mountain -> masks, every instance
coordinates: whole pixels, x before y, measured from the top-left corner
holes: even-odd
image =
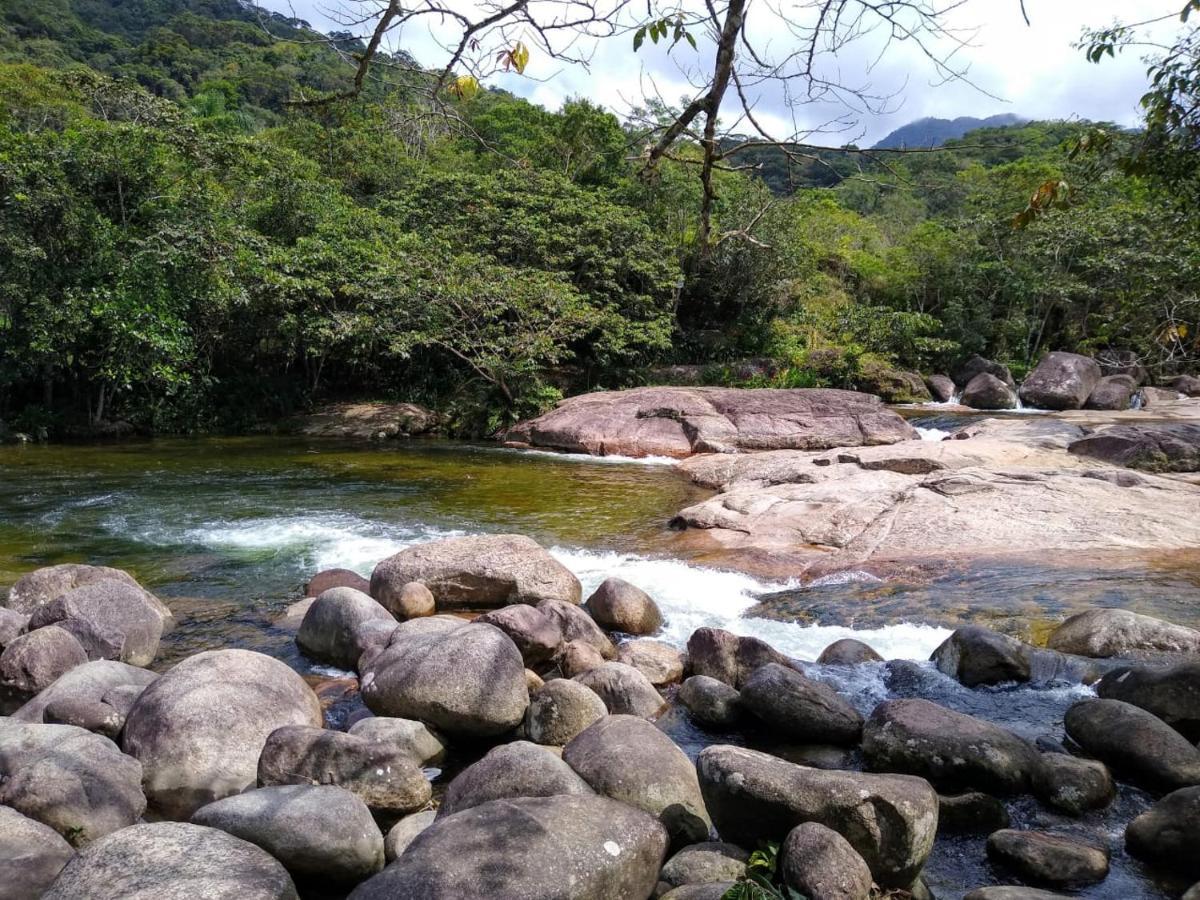
[[[1022,117],[1010,113],[996,115],[985,118],[967,117],[959,117],[952,120],[929,117],[914,121],[895,130],[875,144],[874,148],[882,149],[907,147],[911,148],[940,146],[947,141],[963,137],[967,132],[984,127],[998,128],[1018,125],[1028,121]]]

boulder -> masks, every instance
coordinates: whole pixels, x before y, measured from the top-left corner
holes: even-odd
[[[974,791],[951,795],[939,795],[938,800],[939,809],[938,826],[939,833],[959,834],[968,833],[989,833],[1009,826],[1011,820],[1005,805],[999,800],[989,794]]]
[[[617,662],[607,662],[575,677],[576,681],[590,689],[600,697],[611,714],[625,714],[650,719],[656,717],[665,705],[666,701],[640,671],[630,666]]]
[[[703,727],[718,730],[727,730],[736,725],[742,714],[739,691],[724,682],[704,675],[693,675],[684,682],[680,689],[678,696],[679,700],[686,708],[690,717]]]
[[[186,819],[200,806],[242,791],[256,784],[259,757],[267,738],[276,728],[288,725],[322,726],[322,715],[318,699],[304,680],[284,663],[259,653],[236,649],[203,652],[182,661],[145,688],[128,715],[122,735],[123,751],[142,763],[145,790],[150,806],[165,818]]]
[[[72,725],[103,736],[115,741],[124,725],[125,713],[102,701],[94,702],[69,698],[65,698],[48,703],[43,714],[43,722],[50,724]]]
[[[351,570],[342,568],[334,568],[316,573],[305,587],[305,598],[315,598],[328,590],[337,587],[346,587],[368,594],[370,583],[368,579]]]
[[[646,639],[627,641],[618,647],[617,660],[638,669],[654,686],[659,688],[679,682],[683,677],[684,663],[682,655],[677,649],[663,642]]]
[[[380,871],[384,864],[383,837],[366,805],[352,793],[336,786],[288,785],[261,788],[219,800],[196,811],[191,818],[192,824],[218,829],[261,848],[282,863],[295,880],[304,884],[352,886]]]
[[[1200,631],[1123,609],[1090,609],[1070,617],[1055,628],[1048,638],[1047,645],[1050,649],[1081,656],[1105,658],[1127,656],[1145,651],[1155,652],[1200,654]]]
[[[357,888],[350,900],[391,900],[409,898],[428,900],[458,900],[487,897],[534,898],[541,900],[611,900],[650,897],[667,848],[667,834],[655,818],[632,807],[599,796],[563,795],[548,797],[492,801],[443,818],[421,833],[389,867]]]
[[[436,810],[425,810],[405,817],[396,823],[388,832],[384,839],[385,860],[389,864],[402,854],[413,841],[419,835],[435,822],[438,814]]]
[[[756,669],[769,663],[777,663],[786,667],[795,668],[795,663],[758,638],[736,635],[721,629],[703,627],[695,631],[688,640],[687,651],[690,674],[711,677],[739,689]]]
[[[786,449],[818,450],[836,447],[890,443],[914,438],[915,432],[899,415],[885,407],[877,397],[857,392],[823,389],[758,389],[650,387],[611,392],[598,392],[567,398],[555,409],[538,418],[520,423],[506,433],[505,441],[593,455],[664,456],[680,458],[699,453]]]
[[[1100,366],[1090,357],[1058,351],[1046,354],[1021,385],[1019,395],[1025,405],[1042,409],[1061,410],[1082,408],[1101,378]]]
[[[919,403],[928,402],[931,398],[930,392],[920,374],[916,372],[901,370],[876,358],[865,357],[859,361],[855,387],[863,392],[878,396],[886,403]]]
[[[1031,887],[999,885],[976,888],[965,895],[963,900],[1069,900],[1069,895]]]
[[[561,757],[543,747],[526,741],[517,741],[496,747],[475,763],[465,769],[450,783],[438,812],[439,817],[448,816],[493,800],[554,796],[564,794],[593,794],[593,790]]]
[[[1137,384],[1133,377],[1128,375],[1109,375],[1101,378],[1093,389],[1085,404],[1087,408],[1101,410],[1124,410],[1130,408],[1133,394],[1137,391]]]
[[[565,677],[571,678],[603,665],[606,661],[603,655],[592,645],[584,641],[576,640],[562,644],[556,657],[557,666]]]
[[[0,606],[0,651],[26,630],[29,619],[29,615]]]
[[[54,830],[5,806],[0,806],[0,900],[29,900],[41,897],[75,853],[74,849]]]
[[[370,661],[362,676],[362,696],[366,705],[377,715],[419,719],[451,737],[482,738],[503,734],[522,722],[528,703],[522,655],[505,633],[490,625],[472,623],[443,632],[418,633],[394,643]]]
[[[796,825],[815,821],[840,833],[866,862],[880,887],[908,887],[915,880],[933,847],[937,825],[937,794],[925,780],[903,775],[877,775],[858,772],[821,770],[794,765],[766,754],[740,747],[718,745],[705,748],[697,758],[697,771],[706,806],[721,837],[742,846],[757,846],[759,841],[782,840]]]
[[[874,771],[899,772],[922,776],[941,788],[951,790],[975,789],[998,794],[1020,793],[1027,790],[1039,757],[1035,748],[1022,738],[990,722],[950,710],[924,699],[896,699],[880,703],[867,720],[863,733],[863,752],[865,761]]]
[[[379,563],[371,576],[371,595],[387,608],[398,601],[404,586],[412,582],[421,582],[433,593],[441,610],[494,608],[516,603],[537,604],[549,598],[577,605],[581,599],[581,586],[575,576],[533,540],[519,535],[476,535],[441,540],[409,547]]]
[[[684,885],[705,884],[735,881],[745,872],[748,853],[736,845],[720,842],[703,842],[684,847],[670,858],[663,867],[659,876],[659,882],[672,888]]]
[[[557,624],[562,633],[564,642],[573,642],[580,641],[593,647],[607,660],[616,659],[616,648],[614,644],[585,609],[577,605],[554,600],[547,600],[538,605],[537,609]]]
[[[0,713],[7,715],[13,713],[72,669],[88,661],[87,652],[71,633],[62,628],[50,626],[18,636],[8,644],[0,655]]]
[[[1200,425],[1186,422],[1164,422],[1130,425],[1124,424],[1107,426],[1070,444],[1068,448],[1070,453],[1125,467],[1156,473],[1200,471]]]
[[[386,609],[398,620],[402,621],[436,615],[437,610],[435,597],[428,587],[419,582],[411,582],[400,586],[399,591],[389,593]]]
[[[489,612],[477,618],[475,622],[493,625],[508,635],[520,652],[526,666],[537,667],[553,658],[564,640],[559,620],[550,617],[535,607],[525,604],[516,604]]]
[[[1172,728],[1152,714],[1135,706],[1118,700],[1099,699],[1077,702],[1066,712],[1064,722],[1067,734],[1090,755],[1104,762],[1118,775],[1150,789],[1169,790],[1200,784],[1200,751]]]
[[[960,396],[960,404],[974,409],[987,410],[1003,410],[1016,408],[1018,404],[1017,397],[1012,388],[996,377],[987,373],[980,373],[967,382]]]
[[[110,740],[72,726],[19,724],[0,727],[0,802],[56,831],[77,848],[136,822],[146,809],[146,799],[142,790],[142,768],[135,760],[123,755]]]
[[[418,767],[439,765],[445,760],[446,748],[442,738],[419,721],[381,716],[372,716],[355,722],[348,730],[348,734],[370,741],[385,744],[402,752]]]
[[[336,785],[355,794],[372,812],[384,817],[397,817],[422,809],[431,799],[431,787],[421,771],[407,753],[399,747],[350,734],[308,726],[284,726],[272,731],[264,744],[257,768],[257,781],[260,787],[283,785]]]
[[[784,884],[811,900],[869,900],[872,894],[873,879],[870,869],[862,858],[842,835],[828,827],[816,822],[806,822],[795,827],[788,834],[779,851],[779,872]]]
[[[950,402],[957,392],[957,386],[948,376],[941,374],[934,374],[925,379],[926,386],[934,401],[942,403]]]
[[[29,630],[55,625],[70,631],[84,648],[89,659],[114,659],[134,665],[145,666],[152,662],[157,653],[164,620],[151,595],[135,584],[110,579],[80,586],[40,605],[30,614]]]
[[[701,794],[694,764],[672,740],[652,724],[636,716],[610,715],[598,721],[575,737],[563,749],[563,760],[598,793],[643,810],[659,819],[670,836],[672,845],[678,847],[706,839],[712,825]]]
[[[132,576],[121,570],[109,567],[74,564],[62,564],[38,569],[21,577],[12,587],[4,602],[4,606],[29,615],[38,607],[48,603],[75,589],[111,580],[137,587],[137,582]],[[149,603],[157,610],[163,622],[163,630],[168,630],[175,623],[170,610],[149,592],[145,592]]]
[[[296,888],[283,865],[257,846],[216,829],[180,822],[160,822],[127,827],[91,844],[69,862],[42,900],[227,900],[297,900]]]
[[[831,687],[775,663],[770,663],[757,669],[745,682],[740,693],[740,704],[774,732],[809,743],[856,744],[862,734],[863,717]]]
[[[1192,375],[1179,375],[1164,382],[1164,386],[1192,398],[1200,397],[1200,377]]]
[[[1016,386],[1008,367],[1000,363],[986,359],[978,355],[972,355],[954,374],[954,381],[960,385],[966,385],[978,375],[986,373],[999,380],[1010,388],[1015,390]]]
[[[1020,641],[979,626],[967,626],[958,629],[932,653],[931,659],[942,673],[954,678],[967,687],[1013,682],[1028,682],[1031,676],[1030,648]]]
[[[351,401],[323,405],[315,410],[288,423],[295,433],[313,437],[379,441],[424,434],[434,431],[442,425],[442,417],[423,406],[409,402],[389,401]]]
[[[1169,793],[1128,824],[1125,834],[1125,846],[1132,855],[1165,868],[1179,870],[1195,875],[1200,874],[1200,787],[1188,787]]]
[[[594,723],[608,714],[604,701],[592,690],[579,682],[568,679],[552,679],[532,694],[524,723],[524,732],[527,738],[537,744],[556,746],[564,746],[573,738]]]
[[[324,592],[315,599],[303,619],[296,637],[297,644],[304,653],[314,659],[347,670],[354,670],[366,647],[374,640],[370,636],[370,623],[384,623],[386,633],[394,629],[396,621],[390,612],[365,593],[349,587],[335,587]]]
[[[1084,759],[1061,753],[1042,753],[1033,772],[1032,785],[1034,794],[1045,803],[1069,815],[1081,816],[1090,811],[1108,806],[1115,797],[1115,784],[1106,766],[1099,761]]]
[[[585,605],[587,611],[597,623],[606,629],[635,635],[650,635],[660,630],[663,624],[663,616],[654,600],[639,588],[619,578],[609,577],[587,598]]]
[[[834,642],[826,647],[817,658],[817,663],[823,665],[840,665],[847,666],[870,662],[882,662],[882,657],[868,645],[855,639],[845,638]]]
[[[730,889],[736,886],[737,882],[726,881],[683,885],[671,889],[665,893],[660,895],[660,900],[722,900]]]
[[[1141,666],[1117,669],[1104,675],[1096,684],[1096,692],[1101,698],[1124,701],[1152,713],[1193,742],[1200,741],[1200,661],[1187,659],[1164,667]]]
[[[1100,882],[1107,876],[1109,868],[1109,856],[1106,850],[1061,836],[1039,831],[1024,831],[1005,829],[990,834],[987,843],[987,856],[993,863],[1013,871],[1023,880],[1052,887],[1080,887]]]
[[[45,722],[45,710],[52,704],[59,703],[77,706],[81,704],[97,707],[99,713],[115,712],[120,715],[122,726],[131,706],[143,689],[157,678],[157,674],[146,669],[111,660],[99,660],[84,663],[70,670],[13,714],[14,721],[38,724]]]

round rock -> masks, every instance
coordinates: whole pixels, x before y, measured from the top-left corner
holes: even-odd
[[[1181,870],[1195,876],[1200,875],[1200,786],[1180,789],[1168,794],[1132,821],[1126,828],[1125,837],[1126,846],[1132,855],[1170,869]]]
[[[1116,700],[1099,699],[1080,701],[1067,710],[1064,721],[1067,734],[1089,754],[1109,765],[1117,775],[1126,777],[1138,784],[1155,790],[1171,790],[1200,783],[1200,751],[1180,734],[1154,715],[1133,705]]]
[[[591,689],[578,682],[568,679],[552,679],[532,694],[524,725],[525,735],[536,744],[562,746],[591,725],[608,714],[604,701]]]
[[[631,715],[649,719],[655,717],[665,705],[665,700],[643,674],[633,667],[617,662],[607,662],[575,677],[576,680],[596,693],[602,700],[610,713]]]
[[[637,635],[650,635],[660,630],[663,624],[663,617],[655,601],[641,589],[619,578],[611,577],[602,582],[584,604],[592,618],[603,627],[615,631]]]
[[[349,729],[349,734],[369,741],[380,742],[399,750],[407,756],[419,767],[440,765],[445,760],[446,748],[442,738],[419,721],[389,717],[370,716],[354,723]]]
[[[685,847],[673,855],[663,867],[659,877],[661,882],[673,887],[689,884],[706,884],[735,881],[745,872],[748,853],[736,845],[720,842],[702,842]]]
[[[164,626],[162,604],[138,585],[110,579],[83,585],[33,609],[28,627],[32,630],[55,624],[71,632],[85,649],[89,659],[113,659],[139,666],[149,665],[156,655]]]
[[[520,651],[526,666],[535,667],[550,660],[556,654],[563,639],[561,628],[556,620],[552,619],[536,608],[525,604],[515,604],[485,614],[477,618],[476,622],[493,625],[507,634]]]
[[[724,682],[704,675],[693,675],[684,682],[679,691],[678,699],[686,708],[690,717],[702,726],[714,730],[726,730],[735,726],[741,718],[740,692]]]
[[[434,823],[437,817],[437,810],[424,810],[405,817],[396,823],[388,832],[384,840],[385,859],[389,864],[402,854],[413,841],[420,834]]]
[[[49,626],[19,636],[9,643],[0,654],[0,714],[12,714],[72,669],[88,661],[87,653],[74,635],[62,628]]]
[[[817,664],[850,666],[868,662],[880,662],[883,658],[872,648],[863,642],[850,638],[843,638],[829,645],[822,651],[817,660]]]
[[[684,665],[681,653],[673,647],[660,641],[643,639],[625,642],[619,646],[617,660],[638,669],[657,689],[680,681],[683,675]]]
[[[365,593],[348,587],[335,587],[324,592],[315,599],[304,616],[296,637],[297,644],[310,658],[352,671],[371,640],[369,623],[382,623],[389,632],[397,624],[391,613]]]
[[[493,800],[553,796],[564,794],[593,794],[593,790],[563,759],[541,746],[525,741],[516,741],[493,749],[481,759],[461,772],[450,785],[439,809],[439,816],[451,815]]]
[[[865,862],[846,839],[834,830],[815,822],[806,822],[791,830],[780,848],[779,872],[785,884],[811,900],[869,900],[873,883],[871,871]]]
[[[591,646],[607,660],[616,659],[616,646],[584,608],[576,604],[555,600],[548,600],[538,604],[537,609],[549,618],[559,627],[564,642],[582,642]]]
[[[862,734],[863,717],[832,688],[825,684],[808,678],[792,669],[771,663],[758,668],[745,682],[740,693],[740,704],[774,732],[811,743],[856,744]]]
[[[0,900],[26,900],[41,897],[75,853],[71,846],[54,830],[5,806],[0,806]]]
[[[1043,832],[1006,829],[992,833],[987,840],[987,854],[992,862],[1014,871],[1024,880],[1052,887],[1079,887],[1100,882],[1108,875],[1109,862],[1108,851],[1064,837]]]
[[[1033,772],[1032,788],[1036,796],[1044,802],[1070,815],[1080,816],[1091,810],[1103,808],[1109,805],[1115,797],[1115,784],[1106,766],[1099,761],[1084,759],[1060,753],[1042,753]]]

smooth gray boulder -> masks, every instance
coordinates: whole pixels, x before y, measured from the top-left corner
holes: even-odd
[[[937,828],[938,797],[926,780],[904,775],[880,775],[857,772],[821,770],[798,766],[769,755],[740,747],[718,745],[705,748],[697,758],[697,771],[706,806],[721,837],[742,846],[757,846],[759,841],[782,840],[796,825],[815,821],[840,833],[867,863],[876,882],[883,887],[910,887],[933,848]]]
[[[324,721],[318,699],[306,682],[283,662],[253,651],[229,649],[203,652],[182,661],[146,687],[128,714],[122,736],[122,750],[142,763],[146,796],[152,808],[165,818],[186,819],[201,806],[256,785],[259,757],[269,734],[286,724],[320,727]]]
[[[315,598],[329,589],[337,587],[349,587],[369,594],[369,580],[352,570],[341,568],[334,568],[317,572],[305,586],[305,598]]]
[[[1189,654],[1200,653],[1200,631],[1123,609],[1090,609],[1072,616],[1056,627],[1047,640],[1047,647],[1065,653],[1090,657],[1122,657],[1144,651]]]
[[[987,359],[975,354],[959,367],[954,373],[954,381],[959,385],[965,385],[978,375],[984,373],[991,375],[1015,390],[1016,386],[1008,367],[1000,363]]]
[[[1104,675],[1095,686],[1099,697],[1127,702],[1153,714],[1194,742],[1200,741],[1200,660],[1188,659],[1166,666],[1138,666],[1118,669]]]
[[[113,659],[139,666],[149,665],[156,656],[164,625],[161,604],[139,586],[116,580],[105,580],[77,587],[38,607],[31,612],[29,626],[30,630],[56,625],[70,631],[85,649],[89,659]]]
[[[960,396],[960,404],[974,409],[987,410],[996,410],[1015,409],[1018,404],[1017,396],[1012,387],[993,375],[983,372],[973,377],[964,387]]]
[[[997,885],[980,887],[970,891],[964,896],[963,900],[1068,900],[1070,895],[1024,886]]]
[[[1080,816],[1091,810],[1103,808],[1109,805],[1115,797],[1115,784],[1106,766],[1099,761],[1085,759],[1061,753],[1042,753],[1033,772],[1032,783],[1033,793],[1045,803],[1069,815]]]
[[[354,670],[363,652],[372,641],[372,623],[382,623],[388,633],[398,624],[391,613],[365,593],[348,587],[335,587],[324,592],[315,599],[304,616],[296,636],[297,645],[309,657],[342,669]]]
[[[646,811],[660,820],[670,836],[673,846],[682,846],[707,839],[712,824],[701,793],[694,765],[677,745],[654,725],[639,717],[627,715],[611,715],[596,722],[564,747],[562,759],[598,793]]]
[[[643,674],[633,667],[617,662],[607,662],[576,676],[575,680],[597,693],[611,714],[627,714],[648,719],[656,717],[665,705],[666,701]]]
[[[476,622],[495,626],[509,636],[520,652],[527,667],[537,667],[553,658],[563,641],[562,629],[558,621],[548,616],[535,607],[525,604],[515,604],[478,616]]]
[[[553,679],[532,693],[524,722],[524,733],[529,740],[542,745],[563,746],[595,722],[609,714],[604,702],[593,690],[578,682],[570,679]]]
[[[1019,391],[1020,398],[1025,405],[1041,409],[1064,410],[1082,408],[1102,377],[1100,367],[1093,358],[1060,351],[1054,351],[1044,356],[1022,384]]]
[[[227,900],[299,900],[294,884],[283,865],[257,846],[219,830],[175,821],[131,826],[92,843],[69,862],[42,900]]]
[[[967,687],[1013,682],[1028,682],[1032,673],[1030,648],[1019,640],[980,626],[966,626],[958,629],[935,650],[930,658],[942,673],[954,678]]]
[[[863,642],[850,638],[843,638],[827,646],[821,653],[816,660],[818,664],[850,666],[868,662],[880,662],[883,658],[872,648]]]
[[[588,598],[584,605],[588,612],[597,623],[606,629],[636,635],[650,635],[660,630],[663,624],[663,616],[656,603],[645,591],[617,577],[609,577]]]
[[[656,689],[679,682],[683,678],[684,662],[682,654],[675,648],[663,642],[649,639],[639,639],[625,642],[618,647],[617,660],[638,669]]]
[[[1168,869],[1179,870],[1200,876],[1200,785],[1177,790],[1166,795],[1128,824],[1125,833],[1125,846],[1132,855]]]
[[[70,670],[15,712],[12,717],[16,721],[37,724],[43,722],[45,709],[55,701],[93,704],[106,707],[121,714],[122,726],[128,710],[127,702],[158,677],[156,672],[112,660],[98,660],[84,663]],[[118,688],[129,688],[132,694],[117,693]]]
[[[1081,887],[1101,881],[1107,876],[1109,869],[1109,856],[1107,850],[1047,832],[1004,829],[990,835],[987,842],[987,856],[993,863],[1017,873],[1022,880],[1052,887]]]
[[[862,732],[863,717],[832,688],[825,684],[808,678],[792,669],[771,663],[758,668],[745,682],[740,693],[740,704],[773,732],[809,743],[834,744],[857,744]]]
[[[817,822],[805,822],[792,829],[780,847],[779,872],[785,885],[811,900],[869,900],[872,891],[873,879],[870,869],[862,858],[841,834]]]
[[[421,720],[450,737],[481,738],[497,736],[513,729],[522,721],[529,702],[521,653],[505,633],[490,625],[472,623],[444,632],[418,633],[393,643],[368,663],[361,680],[363,703],[378,715]],[[412,622],[434,622],[432,618]]]
[[[53,601],[73,590],[107,581],[117,581],[131,586],[140,587],[133,577],[122,570],[108,567],[77,564],[62,564],[41,568],[22,576],[12,587],[3,603],[7,607],[22,613],[30,614],[38,607]],[[146,591],[149,603],[157,610],[163,622],[163,630],[169,630],[174,624],[173,614],[159,599]]]
[[[939,833],[960,834],[989,833],[1009,826],[1011,821],[1007,808],[1000,800],[987,793],[974,791],[938,796],[939,811],[938,826]]]
[[[735,635],[722,629],[703,627],[693,632],[688,641],[687,648],[689,671],[691,675],[702,675],[717,679],[739,689],[756,669],[769,663],[777,663],[786,667],[796,668],[795,663],[762,640],[752,637]]]
[[[739,691],[722,681],[703,675],[693,675],[684,682],[677,695],[679,700],[686,708],[690,717],[703,727],[715,730],[727,730],[736,725],[742,716]]]
[[[556,666],[566,678],[571,678],[602,665],[606,662],[604,656],[592,645],[583,641],[576,640],[567,642],[561,645],[555,659]]]
[[[582,590],[578,579],[535,541],[521,535],[477,535],[445,539],[409,547],[379,563],[371,576],[371,595],[385,606],[395,601],[405,584],[422,582],[435,596],[439,610],[496,608],[514,603],[537,604],[546,599],[554,599],[573,604],[581,603]]]
[[[0,606],[0,652],[4,649],[8,644],[26,629],[29,619],[28,615],[6,607]]]
[[[705,884],[736,881],[745,871],[749,854],[743,849],[732,844],[715,841],[707,841],[686,846],[673,855],[662,868],[659,877],[660,882],[673,888],[684,885]]]
[[[525,741],[517,741],[495,747],[480,760],[463,770],[449,785],[438,812],[439,817],[448,816],[493,800],[554,796],[564,794],[594,794],[592,788],[559,756],[541,746]]]
[[[650,897],[667,849],[667,835],[657,819],[635,808],[599,796],[561,795],[552,797],[492,801],[441,819],[421,833],[391,865],[351,893],[351,900],[463,900],[467,898],[536,898],[540,900],[628,900]]]
[[[1130,704],[1118,700],[1098,699],[1078,702],[1067,711],[1064,722],[1067,734],[1090,755],[1106,763],[1116,775],[1153,790],[1170,790],[1200,784],[1200,751],[1175,730],[1152,714]]]
[[[72,669],[88,661],[87,653],[77,639],[67,630],[51,625],[19,636],[8,644],[0,654],[0,714],[12,714]]]
[[[389,864],[402,854],[415,839],[420,834],[435,822],[438,814],[436,810],[431,809],[411,814],[398,821],[388,832],[384,839],[384,849],[386,861]]]
[[[41,897],[75,853],[74,849],[54,830],[6,806],[0,806],[0,900],[30,900]]]
[[[872,770],[918,775],[947,790],[979,789],[990,793],[1013,794],[1028,791],[1039,754],[1029,742],[994,724],[920,699],[896,699],[879,704],[868,719],[863,732],[863,757]]]
[[[313,727],[292,725],[278,728],[267,737],[258,761],[257,780],[259,786],[318,784],[336,785],[353,793],[373,812],[383,817],[396,817],[419,810],[430,801],[431,787],[421,771],[404,750],[386,743],[372,741],[350,734]]]
[[[547,600],[539,603],[537,609],[557,624],[562,633],[564,643],[582,642],[593,647],[607,660],[616,659],[616,645],[584,608],[578,605],[557,600]]]
[[[389,592],[387,610],[397,619],[401,621],[436,615],[437,609],[435,597],[428,587],[419,582],[411,582],[400,587],[399,591]]]
[[[925,379],[926,386],[935,402],[944,403],[949,402],[957,392],[957,388],[953,380],[944,374],[933,374]]]
[[[383,743],[406,754],[418,767],[439,766],[445,760],[446,746],[441,737],[419,721],[392,717],[370,716],[354,723],[348,730],[349,734],[370,741]]]
[[[738,884],[733,881],[724,881],[705,883],[680,885],[659,896],[659,900],[721,900],[729,890]]]
[[[1086,402],[1085,406],[1090,409],[1105,410],[1125,410],[1130,408],[1132,397],[1137,389],[1137,384],[1132,376],[1120,374],[1104,376],[1097,382]]]
[[[325,785],[287,785],[261,788],[219,800],[196,811],[191,818],[191,824],[215,828],[260,847],[284,865],[295,881],[304,884],[352,886],[379,872],[384,867],[384,847],[383,836],[366,805],[352,793],[340,787]]]

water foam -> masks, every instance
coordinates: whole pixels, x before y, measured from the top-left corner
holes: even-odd
[[[616,454],[600,456],[580,453],[570,453],[541,449],[533,449],[502,447],[488,448],[489,452],[495,452],[537,457],[550,458],[559,461],[583,463],[664,466],[674,466],[679,464],[679,460],[671,457],[663,456],[655,456],[635,457]]]
[[[934,427],[929,427],[915,426],[915,429],[918,433],[922,441],[929,441],[938,442],[942,441],[949,436],[952,432],[948,430]]]

